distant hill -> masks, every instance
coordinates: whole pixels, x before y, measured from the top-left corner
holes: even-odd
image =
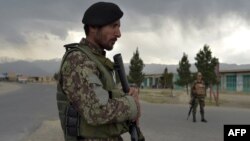
[[[1,59],[1,56],[0,59],[0,73],[10,72],[14,72],[18,74],[22,74],[32,76],[50,76],[54,75],[54,73],[58,71],[60,66],[61,60],[62,59],[43,60],[29,61],[10,59]],[[149,74],[160,74],[164,72],[165,67],[167,67],[169,72],[177,73],[176,69],[178,68],[178,65],[173,65],[153,64],[145,64],[144,71],[144,73]],[[250,69],[250,64],[241,65],[233,64],[227,64],[224,63],[220,64],[220,70],[235,70],[246,69]],[[195,72],[196,70],[197,72],[196,68],[193,63],[191,66],[191,71]],[[129,64],[125,64],[125,70],[128,74],[129,70]]]
[[[58,71],[60,64],[60,60],[58,59],[53,59],[51,60],[42,60],[30,61],[32,62],[22,60],[20,61],[2,62],[0,64],[0,73],[9,72],[14,72],[14,73],[26,75],[31,76],[50,76],[54,75],[54,73]]]
[[[17,61],[17,59],[8,57],[0,57],[0,64],[3,63],[12,62]]]

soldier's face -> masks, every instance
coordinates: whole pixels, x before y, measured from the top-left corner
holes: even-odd
[[[197,75],[197,79],[200,80],[202,79],[202,77],[201,73],[198,73]]]
[[[121,37],[120,28],[120,20],[118,20],[114,22],[110,24],[109,24],[97,29],[95,38],[95,42],[100,46],[107,50],[112,50],[114,45],[117,40],[117,38],[120,38]]]

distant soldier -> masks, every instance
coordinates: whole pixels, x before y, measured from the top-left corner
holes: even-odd
[[[193,122],[196,122],[196,111],[198,104],[200,105],[200,109],[201,119],[202,122],[207,122],[207,121],[204,116],[205,112],[204,113],[205,101],[206,92],[204,81],[202,79],[202,75],[199,71],[197,74],[197,81],[196,79],[193,85],[192,84],[191,95],[191,100],[190,104],[194,104],[192,105],[193,107]]]
[[[129,95],[125,95],[117,86],[114,80],[114,63],[105,57],[106,51],[112,50],[114,45],[119,37],[121,37],[120,28],[120,19],[124,14],[116,4],[107,2],[97,2],[88,8],[85,13],[82,20],[86,36],[78,43],[65,45],[66,49],[66,52],[62,60],[61,67],[59,73],[59,79],[57,95],[57,102],[61,124],[64,134],[65,141],[122,141],[121,134],[129,131],[128,121],[133,121],[138,122],[140,113],[140,108],[137,88],[130,88]]]

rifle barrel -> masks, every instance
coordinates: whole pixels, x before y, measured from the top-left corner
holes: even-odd
[[[129,86],[126,75],[123,62],[121,54],[117,54],[113,57],[114,59],[115,66],[114,67],[118,74],[121,82],[122,88],[125,94],[128,94],[129,90]],[[135,122],[131,122],[131,124],[129,128],[130,128],[131,140],[132,141],[138,141],[138,134],[136,126],[137,126]]]

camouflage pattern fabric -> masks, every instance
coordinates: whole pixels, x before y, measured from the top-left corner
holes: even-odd
[[[206,94],[205,91],[205,86],[203,81],[200,81],[202,82],[195,81],[192,88],[192,95],[191,95],[194,100],[193,115],[195,115],[197,110],[198,104],[200,105],[200,112],[203,116],[204,115],[205,99]]]
[[[205,97],[206,95],[204,82],[203,81],[197,82],[199,81],[195,81],[192,87],[192,96],[197,97]]]
[[[78,141],[122,141],[124,140],[120,137],[112,137],[114,138],[102,139],[81,139]]]
[[[196,111],[199,103],[200,107],[200,112],[203,113],[204,113],[205,102],[205,98],[203,97],[204,98],[201,97],[199,98],[195,98],[194,102],[193,113],[196,113]]]
[[[137,112],[136,104],[134,100],[131,96],[126,96],[118,98],[109,99],[109,93],[104,89],[102,84],[100,80],[100,73],[95,63],[87,57],[87,55],[79,51],[74,51],[69,53],[62,65],[61,73],[62,79],[62,88],[70,102],[71,102],[80,115],[86,120],[88,124],[95,126],[106,124],[121,122],[134,119],[136,117],[138,110]],[[80,42],[87,45],[91,50],[94,54],[104,55],[104,51],[90,44],[84,39]],[[119,137],[111,137],[113,138],[99,139],[84,139],[81,141],[118,141],[123,140]]]

